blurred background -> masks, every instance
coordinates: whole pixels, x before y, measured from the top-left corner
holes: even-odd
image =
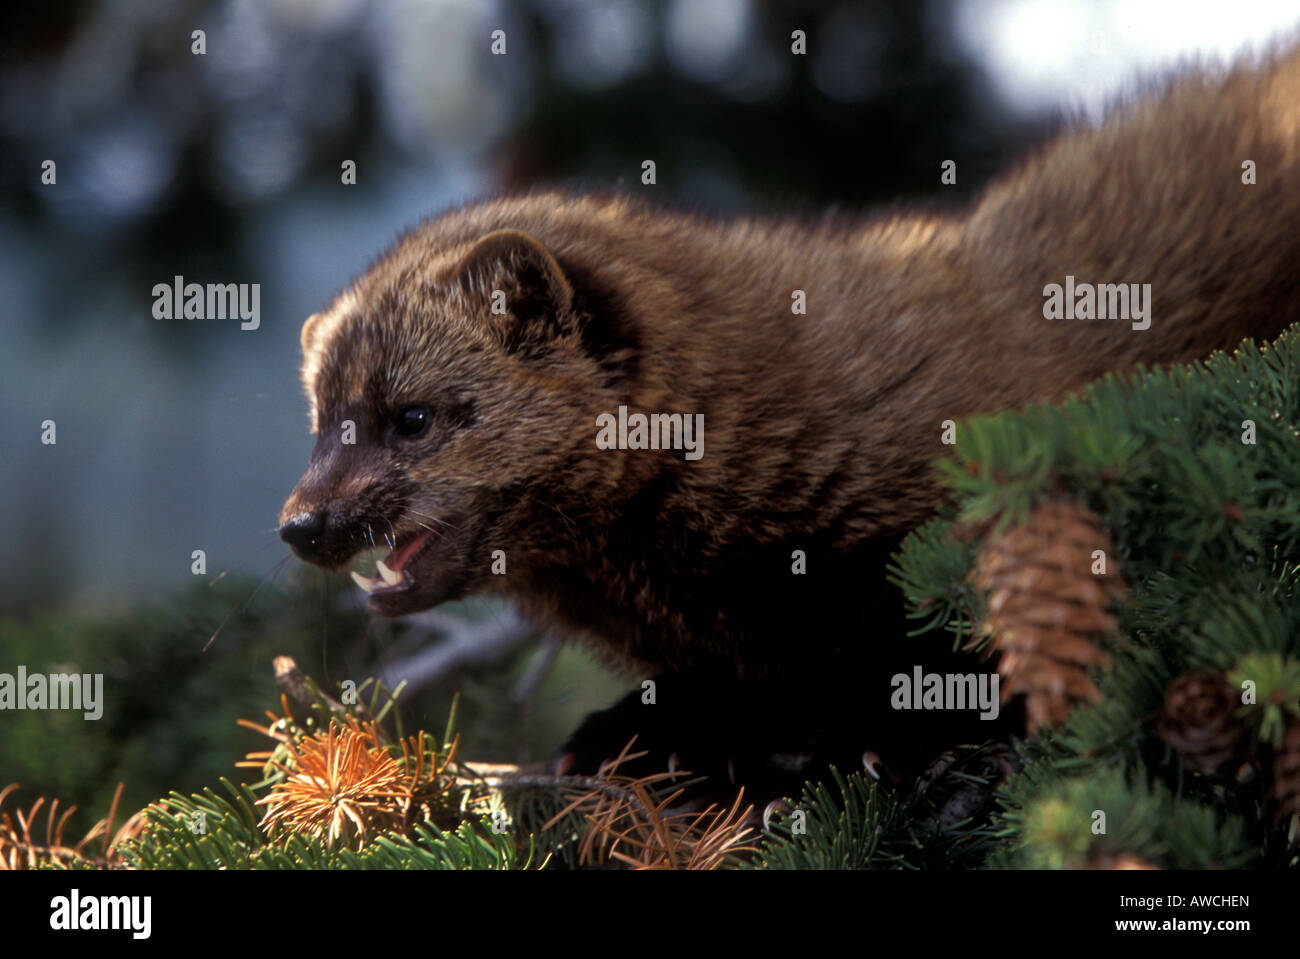
[[[285,652],[319,680],[412,674],[421,688],[403,707],[408,724],[442,729],[452,690],[463,691],[466,756],[487,761],[544,758],[585,711],[610,703],[625,685],[575,649],[530,634],[505,608],[469,603],[409,625],[370,622],[352,585],[289,561],[273,526],[312,448],[297,372],[299,326],[407,226],[450,205],[510,189],[624,187],[711,212],[857,210],[883,204],[963,203],[1019,153],[1068,121],[1096,122],[1109,104],[1190,58],[1212,63],[1265,50],[1300,23],[1296,2],[933,0],[92,0],[11,7],[0,46],[0,410],[0,518],[10,543],[0,554],[0,670],[105,672],[106,715],[94,724],[67,713],[0,713],[0,785],[20,779],[27,799],[47,791],[102,811],[120,779],[131,810],[165,792],[209,785],[260,740],[233,722],[277,705],[269,659]],[[155,321],[152,288],[180,274],[188,281],[261,284],[261,328],[242,332],[237,321]],[[658,162],[658,186],[639,186],[642,160]],[[957,186],[939,187],[939,166],[957,161]],[[57,445],[39,442],[44,420],[57,423]],[[806,55],[792,55],[792,31],[806,32]],[[492,31],[505,31],[505,55],[491,53]],[[205,550],[206,572],[192,572],[193,550]],[[356,184],[341,183],[344,162],[356,163]],[[42,183],[44,161],[55,161],[56,183]]]

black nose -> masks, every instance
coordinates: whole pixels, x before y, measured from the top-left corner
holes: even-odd
[[[326,518],[324,511],[318,512],[304,512],[296,514],[280,526],[279,531],[282,540],[298,550],[309,550],[320,539],[325,530]]]

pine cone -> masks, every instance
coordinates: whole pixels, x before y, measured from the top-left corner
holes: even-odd
[[[1186,765],[1193,770],[1205,774],[1213,774],[1230,761],[1244,759],[1243,752],[1247,737],[1246,725],[1236,716],[1238,701],[1233,689],[1222,674],[1206,670],[1186,674],[1175,679],[1167,688],[1164,705],[1158,724],[1158,732],[1162,739],[1176,750]]]
[[[1093,513],[1077,501],[1052,500],[1033,509],[1026,523],[984,543],[972,574],[976,585],[989,592],[988,612],[980,626],[980,633],[994,636],[992,648],[1001,652],[1002,699],[1024,693],[1029,728],[1062,726],[1075,702],[1100,700],[1100,693],[1087,673],[1090,666],[1110,667],[1110,658],[1093,643],[1095,635],[1116,630],[1117,623],[1104,609],[1125,591],[1109,536]],[[1104,549],[1108,564],[1107,575],[1093,575],[1093,551]]]
[[[1300,814],[1300,720],[1291,719],[1287,726],[1281,750],[1274,756],[1274,796],[1278,805],[1276,816],[1278,822],[1284,821],[1288,816]]]

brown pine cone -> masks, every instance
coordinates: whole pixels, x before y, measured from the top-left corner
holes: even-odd
[[[984,542],[971,575],[976,586],[988,592],[988,611],[979,628],[979,634],[993,636],[992,648],[1002,654],[998,667],[1004,701],[1015,695],[1024,695],[1029,728],[1061,726],[1077,702],[1100,700],[1100,693],[1089,674],[1091,666],[1109,667],[1110,659],[1095,643],[1096,636],[1116,629],[1116,622],[1105,610],[1124,590],[1110,539],[1096,515],[1078,501],[1059,499],[1041,503],[1030,514],[1026,522]],[[1093,551],[1105,550],[1108,566],[1106,575],[1093,575]]]
[[[1236,715],[1239,704],[1235,691],[1222,674],[1207,669],[1179,676],[1167,687],[1164,705],[1158,724],[1158,732],[1162,739],[1176,750],[1188,768],[1204,774],[1214,774],[1229,762],[1243,758],[1247,736],[1247,727]]]

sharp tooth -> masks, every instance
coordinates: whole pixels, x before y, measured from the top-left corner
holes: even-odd
[[[365,592],[369,593],[382,584],[380,580],[367,577],[356,571],[352,571],[351,575],[354,580]]]
[[[385,583],[389,586],[396,586],[402,583],[403,579],[402,573],[394,571],[387,567],[383,561],[379,560],[377,563],[377,570]]]

